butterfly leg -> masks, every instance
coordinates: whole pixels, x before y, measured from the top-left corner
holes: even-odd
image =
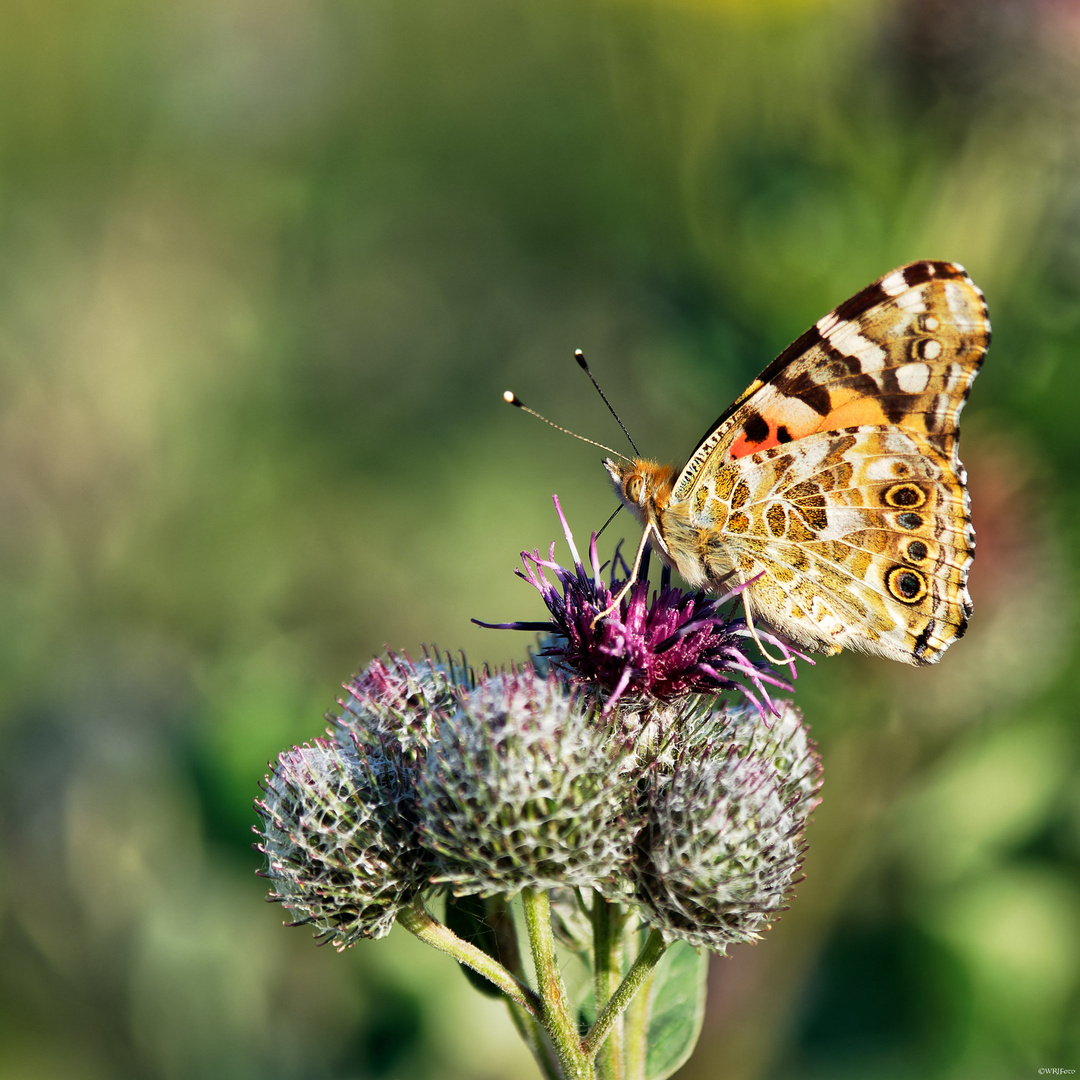
[[[745,613],[747,626],[753,639],[762,655],[766,660],[775,665],[784,665],[787,661],[783,658],[773,657],[765,648],[758,634],[753,618],[748,590],[744,588],[741,595]]]
[[[616,610],[637,580],[644,555],[649,546],[649,542],[653,527],[651,523],[644,528],[642,537],[636,552],[632,568],[626,583],[608,606],[593,618],[590,627],[594,627],[596,623]]]

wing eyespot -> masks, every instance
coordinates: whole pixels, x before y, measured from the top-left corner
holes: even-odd
[[[909,542],[906,547],[905,551],[905,555],[908,560],[914,562],[922,562],[928,557],[928,549],[926,544],[922,541],[916,539]]]
[[[908,604],[916,604],[927,595],[928,589],[926,579],[921,572],[904,566],[894,566],[885,574],[885,583],[891,595],[899,601]]]
[[[913,531],[922,527],[924,523],[923,517],[919,514],[912,512],[905,512],[896,516],[895,520],[897,525],[901,528],[908,531]]]
[[[903,509],[920,507],[926,502],[927,498],[926,492],[916,484],[909,482],[905,482],[892,485],[883,492],[882,497],[884,505],[895,508]]]

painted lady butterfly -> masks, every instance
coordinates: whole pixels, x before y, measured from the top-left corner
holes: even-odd
[[[741,581],[750,609],[796,644],[832,654],[846,647],[912,664],[931,664],[965,632],[972,609],[966,581],[974,547],[965,472],[958,455],[958,418],[988,346],[991,331],[984,297],[959,264],[922,260],[894,270],[837,307],[789,346],[714,423],[681,470],[646,460],[604,461],[620,498],[644,526],[644,540],[692,586],[717,592]]]

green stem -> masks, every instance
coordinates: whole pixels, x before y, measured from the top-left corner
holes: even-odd
[[[594,971],[594,992],[596,1012],[599,1016],[618,987],[622,974],[623,951],[622,946],[622,929],[624,920],[618,907],[607,902],[599,893],[594,893],[592,909]],[[621,1080],[623,1073],[623,1026],[621,1016],[617,1019],[604,1043],[598,1045],[596,1060],[599,1075],[606,1080]]]
[[[443,924],[434,919],[424,907],[420,900],[398,913],[397,921],[407,930],[427,944],[451,956],[484,976],[531,1017],[542,1021],[544,1007],[534,991],[513,977],[504,967],[482,950],[464,941]]]
[[[603,1043],[621,1015],[649,976],[667,948],[660,933],[653,929],[646,941],[632,967],[599,1016],[585,1040],[583,1050],[591,1058]]]
[[[485,920],[495,933],[495,954],[514,978],[525,985],[526,977],[522,962],[514,920],[509,901],[505,896],[495,895],[486,899],[487,916]],[[515,1002],[507,997],[506,1002],[513,1022],[520,1035],[530,1050],[546,1080],[562,1080],[562,1072],[553,1047],[539,1022]]]
[[[534,964],[538,989],[543,1006],[542,1022],[555,1048],[565,1080],[593,1080],[594,1073],[592,1062],[593,1054],[584,1052],[570,1008],[558,961],[551,924],[549,899],[546,892],[527,888],[522,891],[523,904]]]
[[[656,974],[655,966],[642,983],[623,1016],[624,1032],[624,1054],[625,1080],[646,1080],[648,1045],[648,1031],[652,1005],[652,990]]]

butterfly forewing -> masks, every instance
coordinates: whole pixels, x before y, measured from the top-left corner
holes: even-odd
[[[717,453],[728,460],[787,443],[813,433],[863,425],[894,425],[923,433],[944,452],[952,454],[960,411],[989,343],[990,329],[984,297],[960,265],[945,262],[924,261],[901,267],[869,286],[817,322],[777,358],[711,428],[678,477],[673,494],[676,499],[688,496],[701,465]]]

